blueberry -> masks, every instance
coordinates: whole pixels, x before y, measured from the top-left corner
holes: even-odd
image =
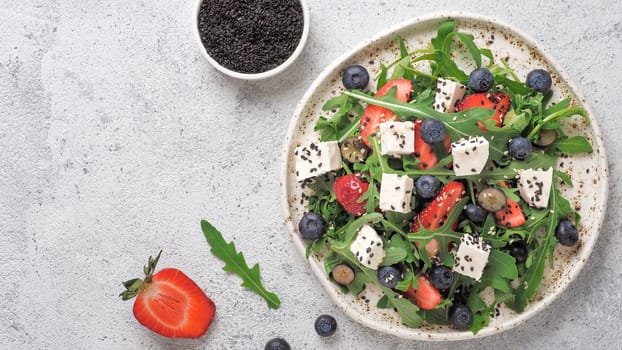
[[[299,223],[298,227],[301,234],[305,239],[317,239],[321,237],[325,233],[326,227],[326,222],[324,218],[320,214],[313,212],[306,212],[303,216]]]
[[[369,75],[367,71],[363,66],[357,65],[351,65],[346,68],[343,73],[342,80],[343,85],[347,89],[363,89],[367,86],[369,79]]]
[[[524,241],[518,241],[511,243],[509,246],[509,254],[515,258],[516,262],[516,263],[520,264],[525,262],[527,260],[528,254],[528,250],[526,245]]]
[[[429,274],[430,281],[434,287],[440,290],[445,290],[451,287],[454,280],[454,276],[452,271],[449,267],[442,265],[434,265],[430,271]]]
[[[531,142],[527,138],[523,137],[517,137],[510,140],[509,143],[508,148],[510,156],[511,156],[519,160],[524,160],[532,153],[533,149]]]
[[[545,93],[549,91],[552,85],[552,79],[549,73],[542,69],[536,69],[531,71],[527,74],[526,81],[526,85],[531,88],[538,92]]]
[[[435,177],[431,175],[423,175],[418,178],[415,184],[416,192],[418,195],[424,199],[431,199],[435,197],[438,193],[440,189],[441,185],[440,181]]]
[[[337,323],[334,317],[324,314],[318,317],[315,322],[314,326],[317,334],[323,337],[327,337],[333,335],[337,328]]]
[[[480,93],[486,92],[491,89],[494,83],[493,75],[488,69],[484,68],[478,68],[471,72],[468,81],[468,85],[471,90],[475,92]]]
[[[453,307],[453,311],[451,315],[451,321],[454,327],[459,330],[466,330],[470,328],[473,320],[473,316],[472,312],[468,306],[462,304],[458,304]]]
[[[266,344],[264,348],[264,350],[291,350],[290,346],[286,340],[282,338],[276,338],[269,340]]]
[[[423,121],[421,125],[420,132],[421,137],[425,143],[432,145],[439,143],[444,141],[445,135],[445,127],[442,121],[434,118],[430,118]]]
[[[560,244],[567,246],[572,246],[576,245],[579,239],[579,235],[578,231],[574,225],[568,220],[564,219],[559,222],[556,230],[555,235]]]
[[[487,214],[486,210],[480,206],[475,204],[471,203],[467,204],[463,212],[466,218],[472,222],[478,224],[482,223],[485,219]]]
[[[398,268],[391,266],[383,266],[378,269],[377,276],[380,283],[384,286],[390,288],[394,288],[401,279],[401,272]]]

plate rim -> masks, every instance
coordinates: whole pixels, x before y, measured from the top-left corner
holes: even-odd
[[[369,45],[390,35],[416,25],[444,19],[472,20],[495,25],[511,32],[537,51],[544,60],[555,69],[590,117],[590,126],[594,134],[593,141],[601,151],[598,155],[600,162],[605,165],[599,182],[597,198],[602,198],[603,210],[590,241],[584,242],[582,253],[578,258],[579,263],[574,264],[565,280],[555,292],[547,295],[537,302],[530,303],[530,308],[495,327],[485,327],[475,335],[468,331],[459,331],[448,333],[438,333],[424,330],[420,328],[390,327],[388,323],[366,318],[343,301],[333,288],[333,283],[326,277],[326,272],[305,258],[306,262],[311,268],[333,302],[352,319],[363,325],[379,332],[407,339],[430,341],[453,341],[480,338],[500,333],[518,326],[547,307],[567,289],[574,281],[587,262],[599,237],[606,214],[608,200],[609,170],[605,146],[597,119],[583,94],[559,62],[549,55],[548,51],[539,45],[532,37],[516,27],[505,22],[485,15],[461,11],[436,11],[407,20],[379,32],[340,55],[324,68],[311,84],[297,104],[287,129],[282,148],[279,182],[281,203],[283,207],[286,225],[291,239],[300,253],[305,257],[306,245],[296,234],[289,202],[289,194],[286,181],[289,174],[289,149],[303,112],[311,97],[320,86],[322,82],[350,57],[358,53]]]

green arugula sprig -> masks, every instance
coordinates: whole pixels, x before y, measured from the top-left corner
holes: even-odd
[[[227,243],[220,232],[206,220],[201,220],[201,227],[207,241],[211,247],[211,252],[225,263],[223,270],[237,274],[243,281],[241,285],[246,288],[254,292],[260,296],[266,301],[269,308],[276,309],[280,307],[280,300],[277,295],[266,290],[262,284],[260,274],[260,269],[258,264],[253,265],[253,267],[249,268],[242,253],[237,251],[233,242]]]

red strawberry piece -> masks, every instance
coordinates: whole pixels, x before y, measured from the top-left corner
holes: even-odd
[[[465,191],[464,184],[458,181],[454,181],[442,187],[439,193],[414,219],[412,226],[412,232],[418,232],[421,224],[428,230],[435,230],[443,226],[445,222],[459,201],[464,197]]]
[[[337,200],[346,211],[354,215],[358,216],[362,215],[366,212],[365,207],[367,201],[366,200],[359,202],[360,197],[368,190],[369,183],[363,180],[360,174],[349,174],[337,178],[333,185]]]
[[[434,230],[439,228],[444,225],[445,221],[451,213],[458,202],[464,197],[465,191],[464,185],[461,182],[455,181],[444,186],[436,197],[414,218],[411,231],[416,233],[421,227],[421,223],[428,230]],[[425,246],[426,253],[431,257],[438,255],[439,245],[438,240],[432,239]],[[453,225],[455,229],[458,222],[457,220]],[[418,241],[414,245],[419,246]]]
[[[426,276],[421,276],[417,278],[419,286],[416,290],[412,286],[409,286],[408,291],[405,293],[407,298],[415,300],[418,307],[425,310],[431,310],[433,309],[442,302],[442,297],[440,291],[432,285]]]
[[[360,136],[364,143],[369,147],[371,147],[368,137],[377,131],[379,127],[379,124],[391,120],[394,114],[391,110],[374,105],[369,105],[364,112],[361,118],[360,125]],[[397,86],[396,99],[402,102],[407,102],[409,98],[413,87],[411,81],[406,79],[397,79],[388,81],[374,96],[380,97],[386,95],[392,87]]]
[[[414,149],[415,151],[414,156],[420,160],[420,163],[416,166],[422,170],[434,167],[439,161],[434,150],[432,146],[425,142],[420,136],[420,132],[422,121],[420,118],[415,121],[415,142]],[[450,136],[446,134],[443,142],[448,153],[451,148],[451,141]]]
[[[127,290],[120,294],[124,301],[136,297],[133,307],[134,316],[143,326],[163,336],[173,338],[199,338],[205,334],[214,318],[216,307],[212,300],[208,298],[199,286],[180,270],[172,268],[165,268],[154,274],[155,268],[160,256],[161,251],[155,259],[149,257],[149,262],[145,269],[146,275],[144,279],[133,279],[123,283]]]
[[[500,225],[508,227],[517,227],[522,225],[526,222],[526,218],[522,209],[518,203],[514,201],[509,198],[506,198],[506,205],[505,209],[500,210],[494,213],[497,223]],[[499,185],[505,188],[510,188],[505,182],[500,182]]]
[[[471,94],[462,100],[457,107],[457,112],[478,107],[482,108],[493,109],[497,112],[490,118],[497,121],[496,126],[501,126],[505,115],[509,109],[511,104],[510,97],[506,94],[501,92],[493,93],[487,92],[489,93],[483,93]],[[480,121],[479,125],[481,130],[487,130]]]

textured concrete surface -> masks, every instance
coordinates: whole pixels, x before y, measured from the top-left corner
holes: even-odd
[[[508,2],[450,1],[310,1],[312,24],[308,46],[293,68],[270,80],[248,83],[227,78],[210,67],[200,55],[190,31],[194,1],[122,1],[0,0],[0,347],[8,349],[261,349],[267,340],[278,335],[287,338],[294,349],[537,349],[618,349],[622,347],[622,291],[620,220],[622,163],[617,151],[622,147],[619,112],[622,50],[622,3],[611,1]],[[609,152],[611,193],[605,224],[592,258],[573,285],[554,304],[522,326],[493,337],[467,342],[433,344],[402,340],[365,329],[347,318],[325,295],[301,257],[292,254],[293,247],[282,221],[278,182],[281,143],[293,108],[316,75],[338,55],[371,35],[409,17],[439,10],[464,10],[497,17],[520,28],[538,40],[578,83],[599,120]],[[169,341],[139,326],[131,314],[131,304],[119,300],[120,281],[138,276],[147,256],[163,249],[161,267],[178,266],[199,283],[218,305],[217,318],[206,336],[198,340]],[[210,254],[199,227],[200,217],[209,219],[253,261],[261,264],[265,285],[282,297],[281,309],[269,310],[263,300],[239,287],[240,279],[221,270],[222,263]],[[336,336],[321,340],[313,331],[313,319],[322,312],[334,315],[340,324]]]

